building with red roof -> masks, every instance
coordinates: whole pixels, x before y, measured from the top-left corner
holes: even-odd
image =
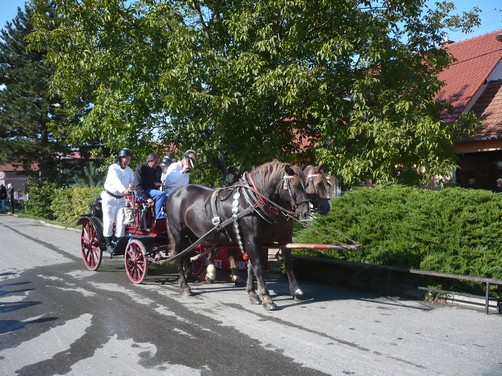
[[[460,167],[456,174],[458,185],[466,186],[470,177],[476,179],[476,187],[490,189],[494,187],[497,178],[502,178],[502,29],[496,31],[458,42],[448,42],[444,47],[456,60],[438,76],[446,84],[438,94],[437,99],[445,101],[451,105],[454,109],[448,120],[455,120],[462,112],[473,111],[483,123],[472,134],[466,135],[454,142],[455,148],[460,157],[459,163]]]

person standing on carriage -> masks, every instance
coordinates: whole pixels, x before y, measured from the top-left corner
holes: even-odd
[[[131,161],[132,155],[129,149],[124,148],[119,153],[114,164],[109,166],[107,176],[104,185],[104,189],[101,194],[103,218],[103,233],[105,240],[107,250],[112,255],[115,251],[112,244],[114,235],[117,241],[125,235],[125,223],[124,225],[125,214],[124,209],[126,205],[125,195],[132,193],[132,185],[134,178],[133,172],[129,165]],[[115,231],[113,231],[113,226],[115,222]]]
[[[187,150],[183,155],[182,160],[171,164],[168,168],[166,173],[166,177],[164,181],[165,186],[166,198],[177,188],[189,184],[190,177],[190,173],[194,166],[196,162],[196,153],[192,150]]]
[[[155,202],[155,214],[156,220],[166,218],[163,209],[166,199],[166,191],[160,190],[161,184],[161,169],[159,166],[160,158],[157,153],[150,153],[147,157],[146,162],[137,166],[134,176],[134,186],[138,196],[146,200],[150,206]]]

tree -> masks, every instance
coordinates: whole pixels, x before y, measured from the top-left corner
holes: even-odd
[[[206,165],[216,166],[217,152],[223,152],[231,164],[245,169],[273,158],[294,161],[300,159],[298,137],[307,137],[318,160],[349,184],[368,178],[380,181],[405,181],[411,183],[428,180],[432,175],[449,173],[455,162],[452,140],[459,134],[473,128],[476,123],[471,117],[451,123],[442,122],[440,114],[449,108],[433,100],[441,85],[436,75],[451,62],[447,52],[439,47],[443,29],[449,27],[468,29],[479,24],[475,10],[457,17],[452,3],[444,1],[429,9],[425,0],[396,1],[344,0],[337,1],[313,0],[200,1],[102,0],[87,2],[55,0],[59,27],[55,28],[42,10],[46,0],[36,0],[36,31],[30,37],[34,45],[46,44],[49,50],[48,59],[56,68],[52,86],[62,97],[68,114],[84,117],[83,126],[64,129],[74,141],[86,142],[99,138],[111,149],[119,143],[145,152],[153,138],[164,144],[174,143],[182,149],[193,148],[206,157]]]
[[[50,131],[50,123],[57,121],[57,115],[55,111],[58,101],[50,97],[48,91],[52,69],[44,63],[45,52],[41,50],[28,50],[25,38],[33,29],[31,18],[31,9],[27,6],[24,12],[19,7],[17,16],[1,30],[0,51],[0,83],[3,87],[0,93],[0,163],[12,162],[30,166],[34,162],[38,162],[42,176],[48,175],[55,167],[54,155],[65,150],[64,144]]]

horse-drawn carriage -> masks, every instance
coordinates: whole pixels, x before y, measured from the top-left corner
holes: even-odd
[[[252,304],[262,304],[268,311],[276,308],[266,287],[262,274],[267,258],[263,256],[263,250],[270,248],[281,249],[292,296],[300,299],[304,296],[297,283],[292,270],[291,248],[305,248],[309,245],[296,246],[291,244],[294,221],[309,219],[311,205],[323,214],[327,214],[331,206],[328,180],[319,167],[309,166],[305,169],[275,161],[260,166],[245,174],[239,182],[230,186],[216,189],[194,184],[179,188],[170,195],[166,204],[167,220],[155,220],[154,209],[134,196],[129,197],[129,205],[135,214],[131,223],[126,224],[126,236],[115,245],[115,252],[112,256],[123,255],[126,274],[133,283],[141,283],[147,274],[148,265],[154,263],[164,264],[176,260],[180,276],[179,281],[182,293],[186,295],[192,295],[186,279],[190,276],[199,277],[209,264],[206,280],[212,283],[216,253],[223,250],[219,265],[227,264],[234,278],[238,265],[247,267],[248,274],[246,291]],[[99,205],[94,205],[90,213],[82,217],[78,223],[82,225],[81,240],[82,254],[86,268],[97,271],[101,263],[105,246],[99,209]],[[308,248],[337,249],[341,246],[320,245]],[[255,277],[258,284],[258,295],[255,291],[254,281]],[[353,249],[354,245],[341,247]]]
[[[124,256],[125,271],[129,279],[134,283],[141,283],[147,275],[149,264],[164,264],[169,254],[169,244],[166,219],[155,220],[155,212],[154,207],[149,205],[146,200],[138,199],[135,194],[126,196],[128,221],[126,223],[125,236],[113,242],[113,253],[107,253],[103,232],[103,227],[101,207],[101,201],[98,196],[95,203],[90,206],[90,212],[84,215],[79,219],[78,224],[82,226],[81,233],[81,250],[84,263],[87,268],[93,271],[97,270],[106,254],[111,258]],[[203,273],[205,261],[198,258],[192,262],[190,272],[193,277],[200,277]],[[198,245],[196,252],[203,252],[205,245]],[[242,262],[238,266],[242,269]],[[224,266],[226,263],[217,263]]]

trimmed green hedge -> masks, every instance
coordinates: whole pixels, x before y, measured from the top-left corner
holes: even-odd
[[[73,187],[71,188],[60,189],[55,196],[51,204],[51,209],[53,212],[57,221],[67,226],[75,226],[79,218],[84,214],[89,213],[89,205],[95,202],[97,197],[103,189],[100,187]]]
[[[483,190],[469,190],[461,188],[452,188],[436,191],[392,185],[373,188],[361,188],[353,190],[333,200],[333,210],[325,217],[320,216],[306,227],[295,233],[295,242],[336,244],[347,242],[339,232],[360,243],[362,247],[359,251],[335,251],[323,254],[349,261],[414,268],[426,270],[496,278],[502,278],[502,195]]]
[[[38,184],[30,184],[29,199],[27,203],[27,212],[35,216],[56,221],[68,227],[75,227],[80,216],[89,212],[89,205],[94,203],[102,190],[102,187],[83,187],[57,188],[54,184],[45,182]]]

